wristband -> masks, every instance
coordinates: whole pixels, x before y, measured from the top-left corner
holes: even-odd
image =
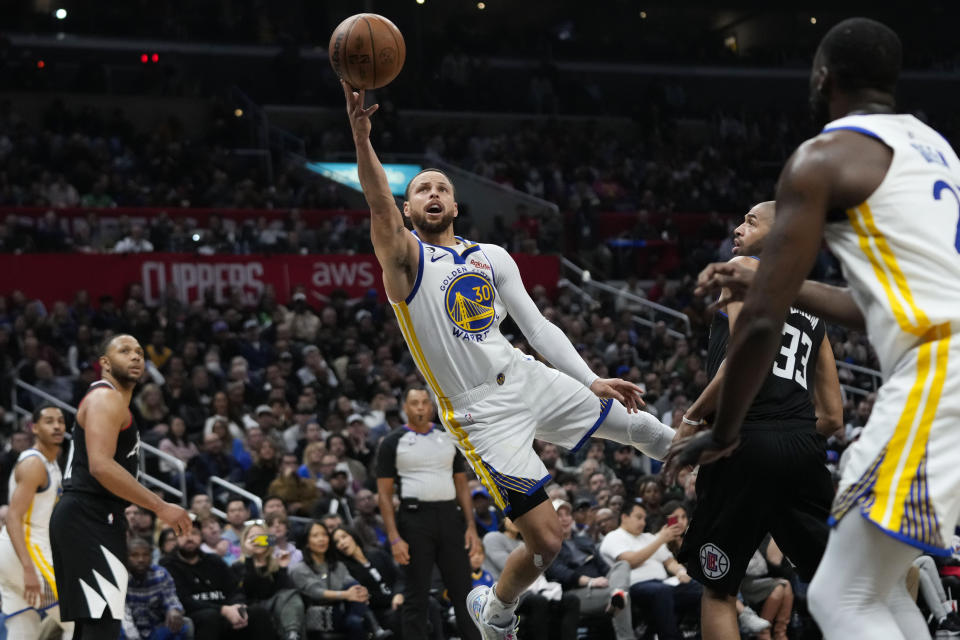
[[[703,424],[703,420],[697,421],[692,420],[688,418],[685,416],[682,417],[682,422],[685,424],[693,426],[699,426]]]
[[[390,541],[390,545],[393,546],[402,540],[402,538],[398,537]]]

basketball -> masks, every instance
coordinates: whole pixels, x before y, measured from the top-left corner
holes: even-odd
[[[404,64],[406,51],[404,39],[398,28],[388,19],[377,14],[363,13],[349,17],[339,24],[331,35],[328,52],[331,64],[338,75],[355,89],[376,89],[385,86],[396,78]]]

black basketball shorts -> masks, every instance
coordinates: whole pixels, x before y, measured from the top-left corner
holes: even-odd
[[[768,532],[797,570],[802,579],[810,581],[823,554],[829,531],[827,521],[834,493],[832,480],[825,466],[825,440],[815,432],[808,421],[800,424],[745,425],[741,434],[741,444],[731,456],[700,468],[696,484],[697,504],[678,556],[691,576],[705,586],[717,592],[736,595],[750,559]]]
[[[50,533],[55,576],[59,598],[61,618],[66,621],[108,618],[123,620],[128,578],[127,568],[126,527],[122,504],[116,501],[107,501],[90,494],[78,492],[65,492],[54,509],[50,524]]]

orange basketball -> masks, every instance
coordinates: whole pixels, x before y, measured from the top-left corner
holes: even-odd
[[[349,17],[339,24],[331,36],[328,50],[330,61],[336,73],[345,81],[355,89],[375,89],[387,85],[398,75],[404,63],[406,50],[403,36],[397,27],[388,19],[377,14],[363,13]]]

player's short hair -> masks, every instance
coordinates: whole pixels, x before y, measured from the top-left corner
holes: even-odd
[[[848,90],[865,89],[875,89],[890,93],[894,92],[902,65],[902,46],[899,38],[893,30],[878,21],[861,17],[844,20],[830,29],[821,41],[818,51],[840,88]]]
[[[414,391],[421,391],[426,392],[425,386],[419,385],[411,385],[404,389],[401,396],[401,402],[404,403],[406,402],[410,393]]]
[[[409,200],[410,189],[414,180],[422,174],[428,172],[436,172],[441,174],[450,182],[453,195],[456,196],[455,188],[451,178],[442,170],[435,168],[424,168],[412,177],[405,188],[404,197],[405,202]]]
[[[40,404],[37,408],[35,408],[32,414],[32,422],[35,423],[39,422],[42,416],[42,412],[47,409],[55,409],[62,412],[62,410],[57,406],[48,402]]]
[[[129,337],[135,337],[130,334],[124,333],[117,333],[115,334],[109,334],[100,341],[98,349],[98,356],[105,356],[111,344],[118,338],[126,336]]]

